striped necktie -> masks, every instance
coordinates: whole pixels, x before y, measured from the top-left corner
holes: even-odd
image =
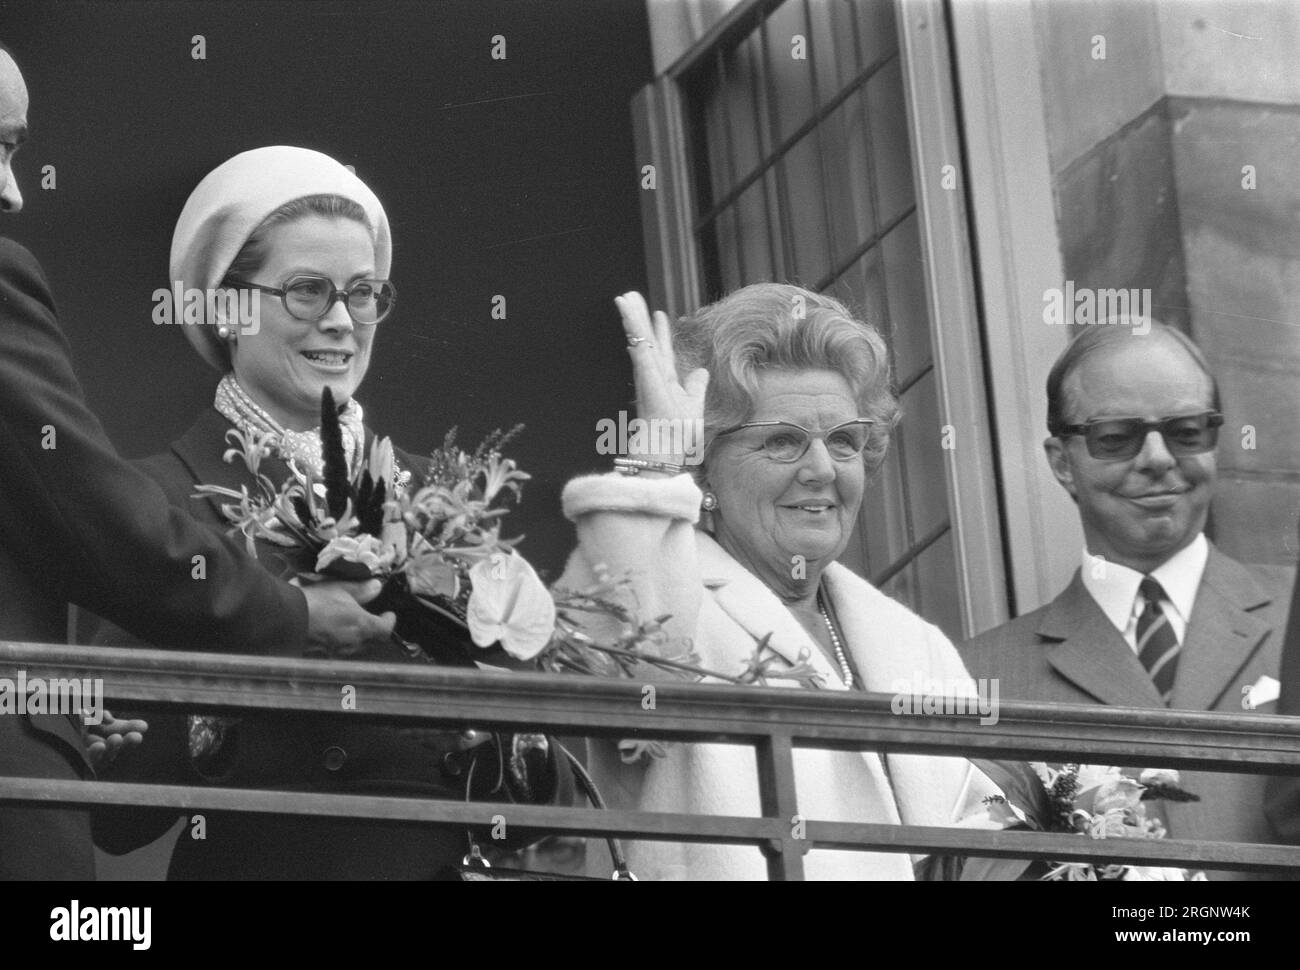
[[[1136,629],[1137,651],[1140,660],[1149,673],[1158,691],[1167,706],[1171,700],[1180,645],[1166,615],[1159,604],[1165,595],[1160,583],[1149,575],[1142,579],[1139,588],[1139,594],[1145,601],[1144,609],[1138,619]]]

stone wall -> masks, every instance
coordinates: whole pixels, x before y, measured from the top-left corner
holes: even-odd
[[[1300,58],[1300,6],[1289,2],[1201,0],[1162,4],[1150,0],[1035,0],[1034,7],[1064,276],[1078,287],[1152,289],[1155,316],[1189,332],[1205,349],[1221,385],[1227,420],[1219,449],[1220,482],[1210,524],[1211,535],[1226,552],[1246,561],[1294,564],[1297,558],[1296,526],[1300,514],[1300,298]]]

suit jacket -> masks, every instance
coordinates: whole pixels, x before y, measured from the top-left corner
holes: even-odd
[[[1300,716],[1300,576],[1298,576],[1293,594],[1279,677],[1280,682],[1280,695],[1277,706],[1277,713],[1292,717]],[[1268,781],[1267,813],[1280,840],[1292,844],[1300,844],[1300,777],[1275,776]]]
[[[67,601],[75,601],[154,640],[201,649],[228,649],[233,643],[262,652],[276,645],[300,651],[306,634],[306,603],[300,592],[250,567],[241,548],[171,507],[155,483],[120,459],[86,402],[73,370],[48,285],[33,255],[12,240],[0,238],[0,509],[0,640],[64,643]],[[86,812],[0,807],[0,878],[91,878],[94,867]],[[75,778],[89,776],[80,723],[62,715],[0,718],[0,775]],[[209,574],[222,582],[198,583],[190,578],[194,555],[205,556]]]
[[[469,762],[477,754],[481,762],[473,773],[476,795],[484,795],[498,776],[493,740],[475,751],[464,751],[461,732],[437,728],[398,728],[335,717],[262,714],[242,716],[228,731],[217,755],[199,768],[189,759],[187,715],[153,716],[145,743],[119,760],[114,777],[161,782],[212,782],[227,787],[256,787],[345,793],[400,794],[465,799]],[[425,879],[466,853],[465,830],[359,821],[206,812],[204,839],[194,838],[194,828],[182,832],[171,861],[169,879]],[[178,508],[215,528],[230,528],[216,497],[195,497],[196,485],[205,484],[237,489],[255,484],[243,461],[224,462],[231,422],[211,407],[167,451],[136,462]],[[174,823],[176,814],[133,811],[96,813],[95,839],[110,851],[121,852],[154,839]],[[263,569],[290,577],[297,569],[274,544],[258,541],[255,549]],[[396,465],[413,473],[412,487],[420,487],[428,462],[394,448]],[[284,462],[268,458],[260,469],[278,487],[290,473]],[[399,663],[408,659],[395,646],[356,658]],[[95,636],[96,642],[124,643],[122,631],[106,625]],[[508,830],[511,847],[531,841],[533,834]],[[546,788],[563,787],[553,776]],[[541,773],[555,775],[554,762]]]
[[[603,564],[616,574],[629,567],[641,616],[672,615],[667,625],[677,635],[689,635],[704,667],[725,674],[740,674],[760,638],[770,633],[769,646],[792,665],[805,656],[830,689],[846,689],[824,654],[781,600],[756,576],[693,525],[701,494],[686,477],[653,481],[614,475],[576,479],[564,491],[565,514],[578,523],[579,544],[559,585],[577,590],[593,582],[594,564]],[[794,753],[799,812],[808,819],[941,826],[977,823],[988,818],[980,803],[998,790],[984,774],[959,758],[799,749]],[[758,815],[760,806],[753,752],[743,745],[671,744],[662,756],[626,764],[612,744],[601,742],[591,746],[591,766],[599,788],[611,807],[696,814]],[[897,680],[913,684],[920,678],[965,681],[967,674],[945,634],[844,567],[833,563],[824,572],[825,585],[853,660],[868,690],[894,692]],[[766,879],[765,861],[756,849],[724,845],[634,841],[627,846],[632,871],[642,879]],[[808,879],[911,880],[913,859],[903,853],[815,850],[804,857]],[[588,850],[597,870],[608,867],[602,849]],[[789,681],[772,681],[773,686],[794,686]]]
[[[969,640],[959,648],[974,678],[998,678],[1002,699],[1151,708],[1165,707],[1140,660],[1085,588],[1077,571],[1069,586],[1052,603]],[[1275,567],[1246,567],[1220,552],[1212,545],[1181,649],[1170,708],[1243,714],[1243,688],[1252,686],[1263,676],[1277,676],[1281,643],[1289,604],[1290,571]],[[1274,842],[1263,811],[1264,776],[1185,772],[1183,786],[1201,797],[1200,803],[1164,806],[1170,837],[1245,842]],[[1265,705],[1257,713],[1274,713],[1273,705]]]

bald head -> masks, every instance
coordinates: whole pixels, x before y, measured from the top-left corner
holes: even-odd
[[[1094,356],[1141,356],[1147,353],[1153,344],[1168,347],[1176,354],[1179,350],[1191,361],[1209,383],[1212,410],[1220,410],[1220,396],[1217,383],[1200,348],[1181,332],[1159,321],[1144,321],[1141,328],[1131,325],[1129,318],[1117,318],[1117,325],[1097,325],[1089,327],[1073,340],[1053,365],[1047,381],[1048,430],[1054,436],[1064,424],[1086,420],[1087,415],[1080,417],[1081,404],[1078,398],[1079,382],[1074,379],[1085,361]],[[1159,374],[1146,374],[1146,381],[1159,381]]]
[[[27,135],[28,94],[24,80],[16,63],[6,50],[0,49],[0,210],[7,212],[18,212],[22,207],[22,196],[11,167],[14,154]]]

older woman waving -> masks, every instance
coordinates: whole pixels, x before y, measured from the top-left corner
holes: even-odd
[[[835,561],[849,540],[862,501],[865,481],[883,460],[897,416],[884,343],[876,331],[831,298],[790,285],[756,283],[672,326],[635,292],[617,299],[633,363],[640,417],[685,430],[703,422],[703,462],[684,475],[685,451],[637,457],[614,474],[577,478],[564,489],[564,514],[576,523],[579,544],[561,584],[578,586],[600,567],[629,571],[642,615],[671,614],[670,632],[691,638],[704,666],[725,674],[740,674],[762,637],[786,664],[810,663],[821,689],[889,691],[899,679],[968,677],[954,647],[940,631]],[[800,809],[809,819],[949,826],[979,817],[983,798],[997,791],[988,778],[963,759],[799,749],[794,760]],[[598,783],[612,805],[643,810],[752,816],[760,813],[754,755],[743,745],[671,744],[664,755],[626,763],[613,745],[599,743],[590,752]],[[646,842],[630,847],[632,867],[643,878],[716,879],[765,878],[765,862],[756,848]],[[904,853],[812,850],[804,861],[809,879],[910,879],[913,861]]]

